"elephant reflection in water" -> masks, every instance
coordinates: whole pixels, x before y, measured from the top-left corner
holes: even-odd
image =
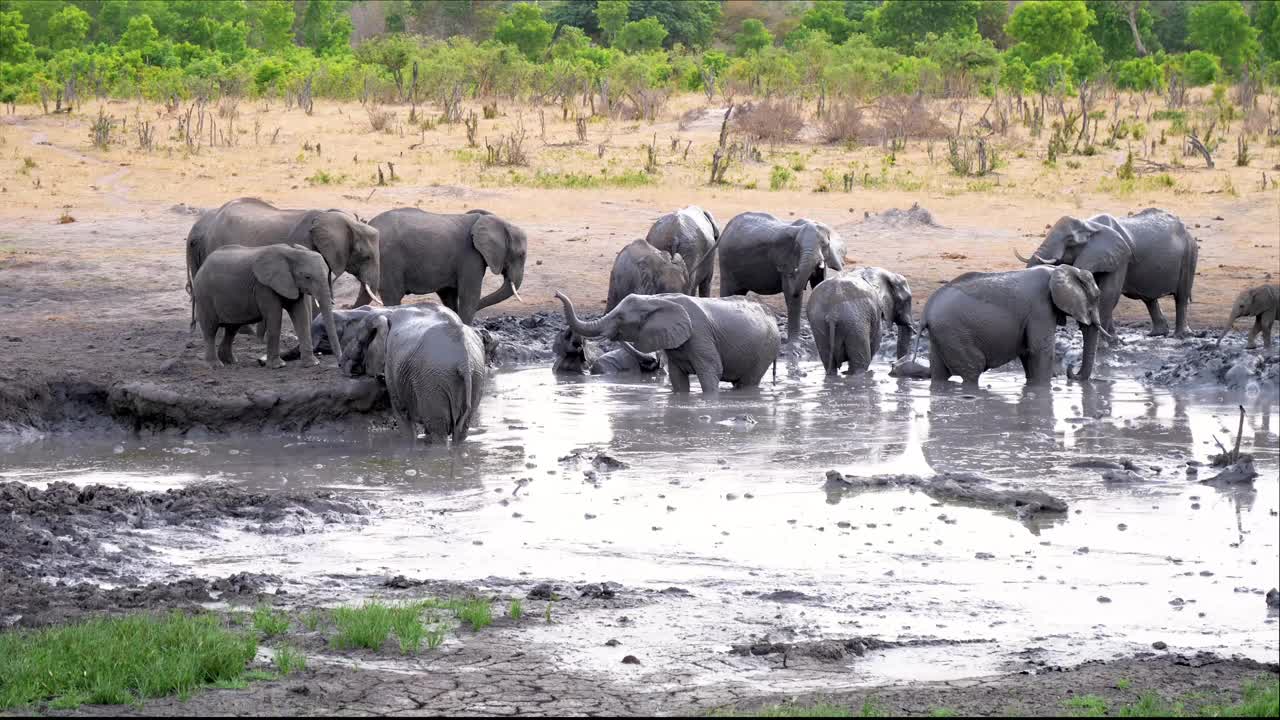
[[[929,431],[923,443],[923,453],[930,467],[936,472],[972,472],[994,477],[1009,476],[1023,479],[1048,470],[1053,466],[1053,457],[1062,448],[1062,440],[1055,433],[1055,418],[1051,388],[1027,385],[1014,403],[990,392],[961,393],[958,388],[933,393],[930,400]]]
[[[884,383],[871,376],[826,376],[825,384],[815,396],[802,389],[795,390],[776,405],[774,416],[778,434],[776,458],[780,462],[786,462],[802,455],[809,461],[829,464],[833,467],[847,467],[849,463],[872,465],[888,464],[900,459],[909,452],[912,435],[913,410],[908,381],[902,380]],[[814,400],[820,403],[820,411],[815,412]]]

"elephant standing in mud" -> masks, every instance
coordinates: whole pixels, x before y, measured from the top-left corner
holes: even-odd
[[[930,339],[930,369],[934,385],[944,384],[954,375],[960,375],[966,385],[975,385],[981,373],[1017,359],[1021,361],[1028,384],[1048,384],[1053,374],[1056,326],[1065,323],[1066,316],[1072,316],[1083,328],[1100,326],[1100,291],[1090,272],[1069,265],[1043,266],[1018,271],[991,273],[970,272],[960,276],[934,292],[924,308],[920,332],[928,332]]]
[[[349,332],[344,344],[341,367],[351,377],[367,376],[384,378],[393,413],[415,441],[419,425],[424,428],[426,441],[446,437],[457,443],[465,439],[482,397],[487,375],[486,345],[480,332],[467,325],[450,309],[434,305],[416,305],[369,313]]]
[[[685,293],[701,297],[710,297],[714,268],[714,251],[720,237],[720,232],[711,213],[697,206],[692,205],[663,216],[656,221],[650,229],[645,240],[651,246],[681,258],[689,272],[692,288]]]
[[[771,312],[760,304],[743,299],[694,298],[683,294],[630,295],[597,321],[579,320],[569,298],[558,292],[570,330],[586,338],[600,337],[631,342],[642,352],[665,351],[671,384],[674,392],[687,393],[690,388],[689,375],[696,375],[704,395],[717,392],[721,381],[731,382],[735,388],[756,386],[777,357],[780,347],[778,330]]]
[[[314,318],[311,327],[311,336],[315,355],[335,355],[344,345],[355,327],[371,315],[388,314],[400,309],[402,307],[366,306],[345,310],[334,310],[333,315],[338,341],[331,341],[327,326],[321,317]],[[477,331],[483,340],[487,364],[492,364],[497,350],[497,339],[487,330],[480,327]],[[285,361],[298,359],[301,347],[295,347],[280,355]]]
[[[189,291],[193,280],[212,251],[230,244],[253,247],[275,244],[295,244],[319,253],[333,277],[329,281],[332,296],[332,279],[349,272],[363,284],[362,292],[376,296],[380,288],[379,231],[347,212],[336,210],[279,209],[257,198],[239,198],[202,215],[189,232],[186,243],[187,285]]]
[[[806,281],[814,288],[825,279],[825,267],[838,272],[843,268],[844,249],[840,236],[824,223],[803,219],[788,223],[764,212],[746,212],[732,218],[722,232],[719,246],[720,266],[720,297],[745,295],[749,290],[761,295],[782,293],[787,307],[788,319],[788,343],[798,337],[803,293]]]
[[[308,348],[301,355],[303,366],[314,366],[319,362],[310,349],[310,297],[318,303],[329,333],[335,337],[337,332],[333,316],[328,267],[320,254],[298,246],[274,245],[247,247],[233,245],[220,248],[208,256],[192,281],[193,316],[200,324],[206,347],[206,360],[213,367],[236,363],[231,347],[240,326],[262,322],[265,328],[267,344],[267,366],[274,369],[285,366],[279,351],[282,311],[289,311],[302,348]],[[214,342],[218,328],[225,329],[222,343],[215,356]]]
[[[615,258],[611,271],[607,298],[606,311],[612,310],[624,298],[631,294],[652,295],[668,293],[681,293],[693,295],[697,292],[697,276],[687,267],[684,259],[654,247],[644,240],[637,239],[620,250]],[[694,260],[694,268],[702,265],[715,251],[714,243]]]
[[[1051,228],[1045,240],[1029,259],[1016,255],[1030,267],[1041,265],[1070,265],[1091,272],[1101,292],[1100,312],[1101,322],[1084,328],[1084,351],[1079,377],[1084,380],[1091,376],[1096,354],[1099,330],[1114,333],[1113,312],[1121,296],[1144,301],[1151,317],[1153,336],[1169,334],[1168,322],[1159,306],[1159,298],[1170,295],[1175,297],[1175,335],[1184,338],[1188,332],[1187,317],[1198,257],[1198,244],[1177,217],[1162,210],[1149,208],[1131,217],[1119,218],[1104,213],[1085,220],[1064,216]]]
[[[1271,328],[1280,313],[1280,284],[1270,284],[1246,289],[1240,292],[1233,303],[1227,323],[1215,344],[1220,346],[1222,340],[1231,329],[1237,319],[1241,317],[1254,316],[1255,321],[1248,335],[1246,349],[1254,349],[1256,345],[1256,338],[1260,333],[1263,337],[1265,349],[1270,349],[1272,345],[1272,337]]]
[[[399,305],[405,294],[436,293],[444,306],[457,313],[464,323],[471,324],[476,312],[514,296],[519,300],[518,289],[522,283],[527,250],[527,236],[522,229],[487,211],[473,210],[463,214],[434,214],[411,208],[398,208],[377,215],[369,223],[380,232],[382,301],[389,306]],[[492,293],[480,297],[486,269],[505,278],[503,285]],[[367,304],[371,298],[362,292],[356,305]]]
[[[879,347],[882,330],[890,323],[898,325],[897,360],[903,361],[909,352],[913,329],[912,312],[912,294],[908,283],[902,276],[876,267],[867,267],[826,279],[812,291],[806,306],[806,313],[820,357],[827,374],[836,374],[847,361],[850,374],[868,371]]]
[[[552,350],[554,355],[553,372],[557,374],[576,375],[586,374],[597,375],[612,375],[632,373],[649,374],[659,372],[662,367],[659,355],[639,352],[630,343],[620,342],[620,347],[602,354],[595,344],[567,328],[558,334],[553,342]]]

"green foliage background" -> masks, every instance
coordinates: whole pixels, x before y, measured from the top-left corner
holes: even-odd
[[[862,99],[882,94],[1074,93],[1084,84],[1108,80],[1124,90],[1159,91],[1173,81],[1191,87],[1249,77],[1280,82],[1280,2],[1227,0],[1027,0],[1010,13],[1006,0],[787,0],[723,5],[720,0],[384,0],[372,13],[362,0],[0,0],[0,103],[77,102],[89,97],[140,97],[156,101],[227,95],[270,97],[299,92],[306,83],[316,97],[397,101],[498,96],[553,103],[606,88],[620,97],[652,90],[701,91],[710,83],[729,93]],[[379,27],[363,27],[363,41],[353,43],[354,16]]]

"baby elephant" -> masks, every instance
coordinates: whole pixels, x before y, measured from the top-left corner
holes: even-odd
[[[1233,303],[1227,324],[1217,342],[1218,346],[1238,318],[1248,316],[1255,316],[1255,321],[1248,335],[1246,349],[1254,349],[1257,335],[1262,334],[1265,348],[1270,349],[1272,345],[1271,328],[1280,313],[1280,284],[1270,284],[1242,290]]]
[[[232,346],[239,327],[260,322],[265,323],[267,346],[267,365],[273,369],[285,366],[279,351],[282,311],[288,310],[302,348],[308,348],[301,356],[304,366],[313,366],[319,363],[312,352],[310,296],[315,298],[331,335],[336,335],[328,278],[328,267],[320,254],[297,245],[276,244],[258,247],[224,246],[211,253],[193,278],[193,324],[199,321],[206,346],[206,361],[213,367],[235,363]],[[223,340],[215,356],[214,341],[219,327],[224,330]]]
[[[397,418],[416,441],[419,425],[425,429],[425,439],[448,438],[456,443],[464,440],[480,402],[487,375],[485,342],[480,333],[461,321],[457,314],[442,305],[421,305],[390,308],[369,314],[350,330],[344,339],[342,369],[349,376],[385,377],[391,407]]]
[[[553,365],[553,373],[575,375],[583,374],[600,375],[612,375],[628,373],[652,374],[661,370],[661,362],[657,355],[640,352],[627,342],[619,342],[620,347],[602,354],[595,344],[566,328],[556,336],[552,346],[556,358]]]
[[[333,314],[337,331],[338,342],[331,342],[324,318],[319,317],[312,319],[311,334],[314,352],[318,355],[333,355],[342,347],[351,330],[370,315],[390,313],[399,310],[401,306],[390,307],[364,305],[348,310],[335,310]],[[498,344],[497,340],[487,329],[477,328],[483,342],[487,364],[492,365],[495,361]],[[299,359],[301,352],[301,346],[286,350],[281,356],[286,361]]]
[[[823,365],[828,374],[836,374],[847,361],[850,374],[867,371],[879,347],[882,331],[890,323],[898,325],[897,360],[902,361],[909,351],[912,334],[912,294],[907,281],[900,275],[875,267],[868,267],[826,279],[813,290],[807,302],[806,312]]]

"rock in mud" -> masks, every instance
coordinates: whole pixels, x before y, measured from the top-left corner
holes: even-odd
[[[527,598],[537,600],[558,600],[561,596],[557,591],[556,586],[544,582],[537,585],[528,592]]]
[[[590,583],[576,587],[579,592],[579,597],[593,599],[611,599],[617,596],[618,592],[622,590],[622,586],[619,583],[607,581],[603,583]]]
[[[1185,343],[1182,355],[1168,360],[1158,368],[1147,372],[1144,379],[1148,383],[1165,387],[1218,386],[1233,390],[1248,390],[1253,386],[1275,386],[1280,384],[1280,351],[1246,350],[1238,338],[1218,346],[1211,342]]]
[[[940,502],[953,502],[970,503],[984,507],[1013,511],[1018,518],[1026,520],[1043,513],[1058,514],[1068,512],[1066,502],[1041,491],[1015,488],[1006,490],[997,488],[992,480],[970,473],[943,473],[928,479],[913,475],[880,475],[868,477],[847,477],[834,470],[829,470],[826,475],[826,485],[828,492],[849,490],[906,487],[920,490]]]
[[[633,665],[640,665],[641,663],[638,658],[633,655],[626,655],[622,660],[622,664]]]
[[[1114,461],[1099,459],[1086,459],[1070,463],[1069,467],[1074,468],[1108,470],[1123,470],[1126,468],[1122,464]]]
[[[1145,478],[1131,470],[1123,469],[1117,470],[1108,470],[1102,474],[1102,479],[1104,483],[1111,484],[1128,484],[1145,482]]]
[[[760,595],[758,599],[774,602],[803,602],[816,600],[817,598],[798,591],[790,590],[780,590]]]
[[[406,589],[420,586],[426,584],[425,581],[414,580],[406,578],[404,575],[397,575],[382,582],[383,587],[395,589]]]
[[[1224,485],[1251,484],[1258,475],[1251,457],[1243,457],[1243,458],[1229,466],[1225,470],[1211,478],[1199,481],[1205,484]]]
[[[1276,608],[1280,608],[1280,589],[1273,588],[1266,593],[1265,600],[1268,607]]]

